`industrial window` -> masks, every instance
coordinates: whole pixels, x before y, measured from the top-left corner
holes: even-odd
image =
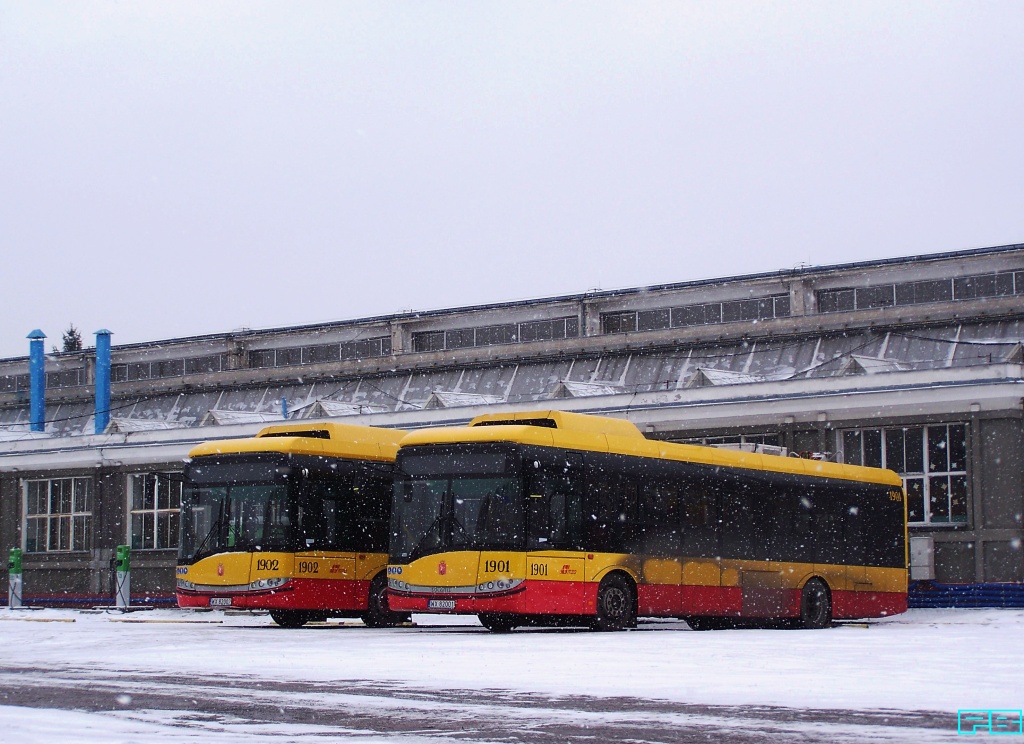
[[[954,295],[957,300],[999,296],[1006,296],[1014,294],[1014,274],[1010,272],[978,275],[954,279]]]
[[[129,539],[132,549],[174,549],[178,548],[182,484],[180,476],[166,473],[129,474],[129,493],[130,529]]]
[[[340,355],[341,359],[360,359],[368,357],[375,357],[391,355],[391,337],[379,337],[377,338],[341,343],[340,348]]]
[[[945,279],[888,284],[862,288],[825,289],[817,292],[818,308],[821,313],[839,312],[896,305],[901,306],[934,302],[967,300],[988,297],[1008,296],[1016,294],[1024,294],[1024,272],[1002,272]]]
[[[908,522],[920,524],[966,523],[968,519],[968,498],[966,456],[966,426],[961,423],[916,427],[849,430],[842,432],[843,461],[850,464],[892,469],[902,477],[907,494]]]
[[[695,437],[678,440],[683,443],[708,446],[757,444],[777,447],[781,445],[782,437],[777,433],[766,433],[762,434],[751,434],[727,436]]]
[[[888,307],[895,304],[894,293],[894,285],[882,285],[882,286],[859,288],[855,290],[856,300],[856,307],[859,309],[883,307]]]
[[[664,329],[671,327],[671,313],[669,308],[662,308],[662,309],[638,311],[637,329],[641,331]]]
[[[276,352],[275,366],[281,367],[284,366],[296,366],[301,365],[302,351],[301,347],[294,347],[290,348],[277,349]]]
[[[327,344],[325,345],[317,345],[302,347],[302,364],[308,364],[328,363],[339,361],[340,357],[339,344]]]
[[[450,349],[468,348],[474,346],[474,337],[475,339],[474,329],[469,328],[465,329],[457,329],[445,332],[445,348]]]
[[[46,372],[46,385],[53,388],[62,387],[71,387],[85,385],[85,370],[80,368]]]
[[[603,333],[608,334],[628,332],[633,332],[637,330],[637,315],[636,311],[601,314]]]
[[[895,297],[896,305],[918,304],[941,301],[948,301],[953,300],[952,281],[948,279],[942,280],[911,282],[895,284]]]
[[[414,352],[424,352],[439,351],[444,349],[445,333],[442,331],[426,332],[413,334],[413,348]]]
[[[665,329],[691,326],[767,319],[790,316],[790,301],[788,295],[773,295],[767,297],[636,311],[622,311],[602,314],[602,329],[605,334]]]
[[[201,374],[219,372],[222,368],[222,357],[218,354],[191,358],[184,360],[186,374]]]
[[[522,342],[528,342],[578,337],[579,333],[579,322],[577,317],[564,317],[551,320],[530,321],[517,324],[453,329],[445,331],[430,331],[413,333],[413,352],[437,351]],[[388,344],[386,353],[390,353],[390,339],[384,339]],[[634,325],[636,313],[632,312]]]
[[[671,313],[672,327],[681,327],[695,325],[716,324],[722,322],[722,306],[720,302],[710,304],[701,304],[672,308]]]
[[[23,543],[25,552],[64,552],[89,550],[90,546],[89,534],[91,518],[91,480],[87,478],[60,478],[24,481],[24,518]]]
[[[517,326],[513,324],[493,326],[476,328],[475,345],[482,346],[515,343],[517,339]]]

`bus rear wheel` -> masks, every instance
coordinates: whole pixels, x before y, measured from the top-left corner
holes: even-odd
[[[620,574],[612,574],[601,581],[598,589],[596,615],[589,626],[594,630],[601,631],[615,631],[636,626],[636,606],[632,583]]]
[[[303,626],[312,619],[309,613],[301,611],[287,610],[271,610],[270,615],[274,622],[278,625],[285,628],[299,628]]]
[[[816,578],[811,578],[805,585],[802,591],[801,597],[800,616],[797,627],[808,629],[822,629],[830,626],[832,619],[832,609],[829,588],[825,582]]]
[[[409,614],[390,611],[387,595],[387,582],[384,574],[380,573],[373,579],[369,590],[367,611],[361,617],[364,624],[371,628],[392,627],[408,622],[412,618]]]
[[[495,613],[483,613],[478,615],[478,619],[483,626],[491,632],[500,633],[506,633],[512,631],[516,626],[512,616]]]

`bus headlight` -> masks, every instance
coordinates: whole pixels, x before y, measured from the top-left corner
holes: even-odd
[[[278,588],[286,584],[290,580],[285,577],[278,577],[276,578],[271,578],[261,579],[252,582],[248,585],[248,589],[251,591],[274,589]]]
[[[190,591],[195,591],[196,585],[192,582],[185,579],[178,578],[176,582],[177,588],[180,589]]]

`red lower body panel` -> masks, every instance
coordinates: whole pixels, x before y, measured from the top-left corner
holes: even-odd
[[[288,609],[293,610],[362,611],[367,608],[370,581],[349,580],[293,579],[287,585],[278,590],[255,592],[210,592],[198,593],[177,591],[178,607],[209,607],[211,597],[232,599],[230,607],[253,609]]]
[[[389,605],[392,610],[407,612],[423,612],[461,614],[492,613],[506,613],[532,615],[593,615],[596,610],[597,583],[561,582],[531,580],[524,582],[521,589],[507,594],[499,595],[470,596],[438,593],[426,594],[401,594],[389,590]],[[430,600],[455,600],[454,608],[429,607]]]
[[[854,618],[880,617],[899,614],[907,611],[908,607],[907,593],[833,591],[832,596],[832,614],[835,619]]]

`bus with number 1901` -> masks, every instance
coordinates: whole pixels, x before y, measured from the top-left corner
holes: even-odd
[[[480,415],[467,426],[419,430],[403,438],[397,459],[388,572],[390,607],[403,612],[476,614],[484,626],[496,632],[527,625],[582,625],[603,631],[632,627],[639,617],[678,617],[699,630],[748,625],[786,625],[821,629],[837,618],[875,617],[904,612],[907,606],[906,514],[902,479],[889,470],[649,440],[629,421],[557,411]]]

